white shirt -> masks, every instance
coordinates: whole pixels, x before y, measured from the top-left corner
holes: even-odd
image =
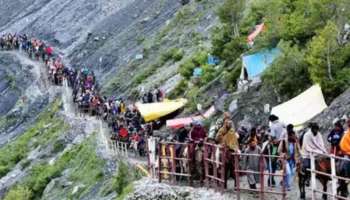
[[[327,154],[327,151],[325,147],[323,139],[321,134],[319,133],[318,132],[316,136],[314,136],[310,129],[304,136],[303,139],[302,151],[301,152],[303,158],[309,158],[311,154],[312,153]]]
[[[286,130],[285,129],[285,125],[277,120],[273,122],[271,122],[270,129],[271,130],[270,135],[278,140],[282,140],[285,135]]]

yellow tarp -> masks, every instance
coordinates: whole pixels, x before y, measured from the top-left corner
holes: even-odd
[[[176,100],[170,101],[171,100],[166,100],[162,102],[153,103],[145,104],[137,103],[136,106],[144,120],[147,122],[159,119],[160,118],[170,114],[184,107],[188,100],[184,99],[178,99],[180,100]]]
[[[307,122],[327,108],[321,88],[318,84],[313,86],[296,97],[288,101],[273,108],[272,109],[271,113],[279,117],[280,121],[286,124],[292,124],[295,126],[300,126]]]

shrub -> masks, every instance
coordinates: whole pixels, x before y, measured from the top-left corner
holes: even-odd
[[[296,45],[293,45],[289,42],[280,42],[279,47],[282,51],[282,53],[267,70],[263,75],[263,79],[264,83],[268,84],[278,92],[278,94],[288,99],[293,97],[297,95],[308,87],[312,84],[309,78],[308,71],[308,66],[305,61],[304,56],[304,52],[299,49]]]
[[[181,49],[173,49],[172,55],[172,59],[176,62],[180,61],[180,59],[181,61],[184,55],[184,51]]]
[[[119,165],[117,175],[116,175],[112,184],[113,184],[113,187],[118,194],[121,194],[124,188],[128,185],[131,180],[129,172],[129,167],[124,162],[120,162]]]
[[[187,90],[188,84],[188,82],[187,81],[183,79],[184,80],[181,80],[169,95],[170,98],[175,98],[183,94],[185,94],[183,93]]]
[[[4,199],[5,200],[28,200],[32,198],[32,193],[27,187],[23,186],[16,186],[15,188],[9,191],[9,193],[7,193]]]
[[[36,138],[36,142],[32,144],[33,146],[40,145],[45,145],[49,143],[52,139],[56,137],[62,132],[62,128],[66,128],[64,127],[62,119],[56,118],[55,114],[58,110],[60,106],[60,102],[57,100],[52,104],[47,107],[45,111],[40,114],[35,124],[28,130],[14,141],[6,145],[0,149],[0,177],[4,176],[18,163],[24,158],[25,158],[30,151],[31,147],[30,141],[35,137]],[[48,127],[44,127],[48,124],[52,124]]]
[[[190,58],[186,60],[180,65],[179,69],[179,73],[188,80],[192,77],[193,73],[193,70],[197,67],[199,67],[203,65],[206,65],[207,61],[208,52],[206,51],[198,51]]]

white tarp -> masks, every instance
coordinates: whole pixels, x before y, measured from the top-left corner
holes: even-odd
[[[319,85],[315,85],[313,86],[296,97],[292,99],[273,108],[272,109],[271,113],[279,117],[280,121],[286,124],[292,124],[295,126],[300,126],[307,122],[327,108],[322,91]]]

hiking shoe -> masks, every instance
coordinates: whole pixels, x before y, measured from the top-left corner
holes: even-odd
[[[310,180],[306,180],[305,183],[305,184],[308,188],[310,185]]]

